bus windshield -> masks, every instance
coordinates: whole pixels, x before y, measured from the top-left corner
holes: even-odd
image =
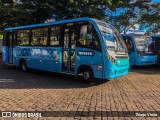
[[[152,38],[150,36],[140,35],[133,35],[133,37],[135,41],[136,47],[138,52],[142,52],[146,54],[154,54],[155,52],[155,48]]]
[[[123,41],[117,30],[112,26],[106,23],[102,22],[96,22],[99,28],[99,30],[100,30],[104,40],[106,48],[113,51],[120,52],[127,52],[127,50]]]

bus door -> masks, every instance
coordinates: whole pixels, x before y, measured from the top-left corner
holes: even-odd
[[[75,70],[75,59],[76,51],[75,53],[76,44],[77,32],[75,27],[66,27],[63,29],[64,33],[64,38],[63,42],[64,40],[63,47],[63,61],[62,70],[65,72],[74,72]]]
[[[6,35],[8,49],[8,62],[9,64],[13,64],[13,50],[15,38],[16,35],[15,32],[7,32],[7,37]]]
[[[131,38],[128,36],[122,36],[127,48],[129,56],[129,60],[131,65],[134,65],[136,61],[135,56],[135,52],[133,43],[132,38]]]

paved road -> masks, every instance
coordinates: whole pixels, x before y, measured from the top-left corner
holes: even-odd
[[[132,115],[132,111],[154,111],[160,111],[160,66],[135,67],[131,69],[130,73],[126,76],[121,77],[107,81],[101,82],[97,81],[95,85],[88,85],[82,82],[81,78],[69,75],[58,74],[41,71],[31,70],[27,73],[23,72],[17,67],[4,65],[2,61],[0,57],[0,111],[73,111],[85,111],[87,112],[82,113],[83,117],[75,116],[72,112],[69,118],[68,115],[58,115],[58,117],[54,117],[42,118],[41,119],[68,119],[72,118],[77,119],[101,119],[97,113],[88,113],[87,111],[115,111],[111,113],[112,117],[104,115],[103,119],[136,119],[148,119],[146,120],[154,119],[158,119],[158,117],[136,117]],[[128,112],[116,112],[116,111],[127,111],[131,112],[131,116],[125,118],[121,117],[125,114],[128,114]],[[120,113],[124,114],[117,117]],[[91,117],[85,117],[89,115]]]

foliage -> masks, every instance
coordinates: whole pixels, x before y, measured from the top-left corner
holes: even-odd
[[[53,10],[53,18],[57,20],[64,19],[76,18],[81,17],[88,17],[100,19],[105,19],[105,11],[107,7],[107,6],[111,4],[111,0],[100,0],[102,1],[94,0],[68,0],[70,1],[65,0],[67,1],[53,2],[54,5]]]
[[[140,28],[151,26],[149,30],[153,29],[153,31],[158,30],[160,26],[159,23],[160,18],[159,17],[160,6],[159,3],[155,4],[151,4],[149,0],[136,0],[136,2],[131,2],[131,0],[99,0],[58,0],[60,1],[54,0],[43,0],[45,1],[39,0],[0,0],[0,31],[7,27],[10,27],[14,26],[31,24],[38,23],[42,23],[51,18],[57,20],[68,19],[72,18],[85,17],[90,17],[103,20],[108,20],[108,22],[112,24],[120,30],[120,31],[125,33],[128,29],[132,28],[135,24],[139,23],[141,24]]]
[[[19,0],[19,2],[11,2],[11,1],[3,3],[3,5],[1,5],[0,12],[0,20],[1,18],[0,25],[0,30],[2,30],[7,27],[22,25],[24,25],[36,23],[44,22],[46,19],[51,17],[51,14],[52,12],[50,8],[47,3],[43,2],[37,2],[40,0],[34,0],[30,1],[22,0],[21,1]]]
[[[140,22],[141,26],[140,25],[141,29],[147,28],[145,27],[149,27],[148,32],[154,33],[155,34],[159,31],[160,27],[160,3],[152,3],[149,8],[147,13],[142,14],[142,21]]]
[[[71,18],[84,17],[90,17],[102,19],[105,19],[105,13],[106,5],[110,4],[110,1],[112,0],[103,0],[99,1],[93,0],[62,0],[58,1],[52,0],[47,0],[43,1],[37,0],[2,0],[2,2],[0,10],[0,20],[1,18],[0,25],[0,30],[2,30],[7,27],[15,26],[20,25],[24,25],[36,23],[41,23],[47,20],[48,19],[52,18],[56,20],[67,19]]]
[[[140,29],[149,28],[153,28],[153,29],[158,31],[160,27],[159,25],[160,15],[159,17],[160,12],[159,7],[159,3],[151,3],[151,0],[137,0],[136,2],[132,2],[129,0],[125,0],[127,1],[119,2],[113,5],[111,9],[109,9],[110,11],[106,14],[108,15],[107,18],[109,22],[119,29],[119,31],[125,33],[131,28],[135,29],[134,28],[136,24],[138,24],[140,25]],[[155,25],[156,25],[156,27],[152,26]],[[119,10],[121,11],[118,11]]]

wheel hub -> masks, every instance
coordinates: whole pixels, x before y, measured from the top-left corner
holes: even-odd
[[[85,71],[84,74],[84,79],[86,80],[90,78],[90,75],[88,71]]]
[[[26,70],[26,66],[23,62],[22,67],[22,68],[25,72]]]

